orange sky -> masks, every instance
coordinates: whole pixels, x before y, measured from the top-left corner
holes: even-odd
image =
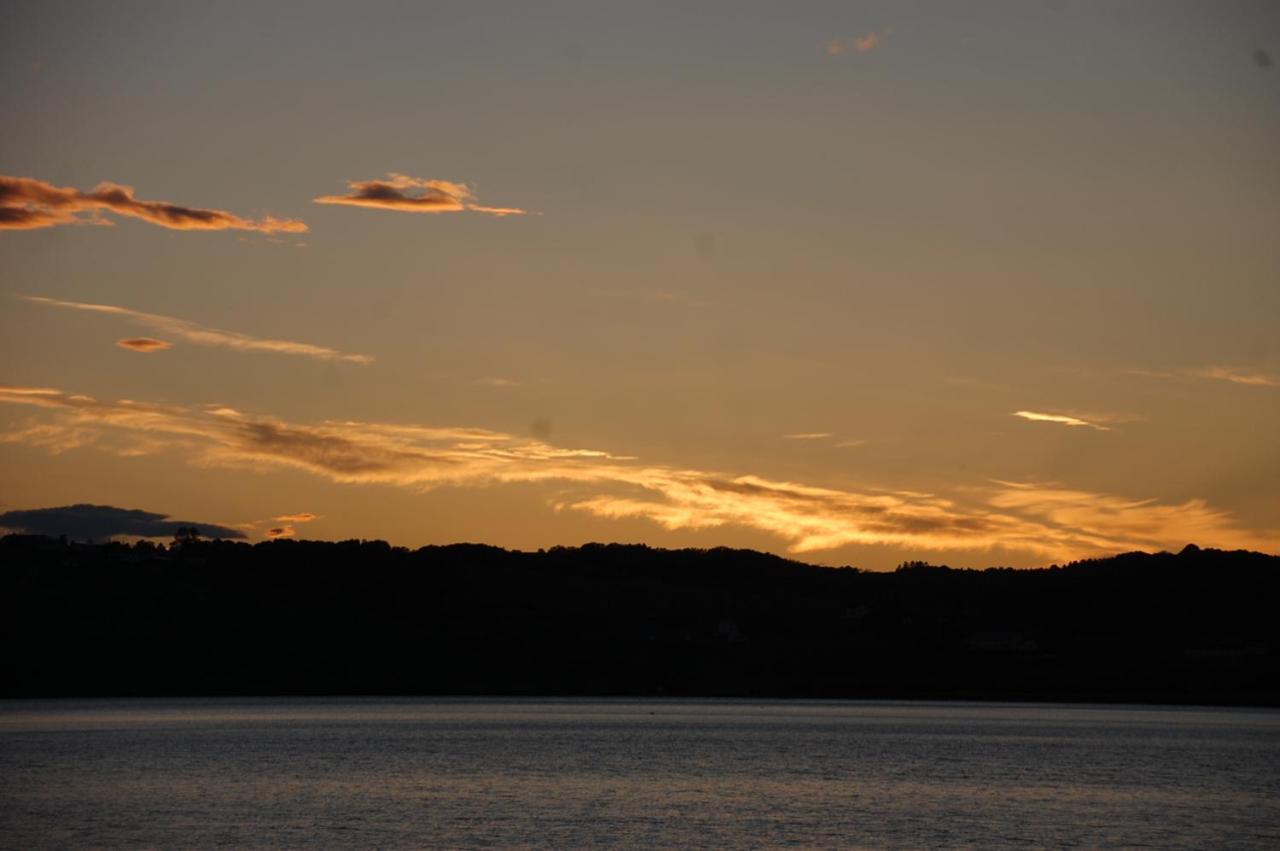
[[[6,133],[0,149],[0,512],[84,503],[136,508],[270,536],[384,538],[407,546],[468,540],[526,549],[596,540],[675,546],[751,546],[822,563],[884,568],[913,557],[960,565],[1037,565],[1123,550],[1213,546],[1280,551],[1280,160],[1280,13],[1269,2],[1086,4],[733,3],[604,9],[596,4],[341,5],[65,7],[58,3],[13,3],[0,39]]]

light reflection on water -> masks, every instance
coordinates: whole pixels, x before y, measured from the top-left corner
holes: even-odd
[[[1067,845],[1280,847],[1280,713],[1262,710],[927,703],[533,700],[263,699],[11,702],[0,705],[0,844],[4,847],[456,847],[632,845],[669,847]]]

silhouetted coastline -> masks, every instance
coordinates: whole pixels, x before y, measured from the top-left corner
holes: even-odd
[[[1280,705],[1280,620],[1273,611],[1280,589],[1280,556],[1189,548],[1177,554],[1130,553],[1051,568],[962,570],[910,562],[891,572],[816,567],[749,550],[664,550],[635,545],[597,545],[520,553],[472,543],[407,550],[379,541],[204,541],[186,531],[173,545],[81,544],[31,534],[0,538],[0,598],[3,602],[3,697],[173,695],[401,695],[694,696],[1007,700]]]

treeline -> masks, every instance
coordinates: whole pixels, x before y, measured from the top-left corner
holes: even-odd
[[[1038,570],[960,570],[914,562],[885,573],[815,567],[744,549],[676,550],[597,544],[527,553],[471,544],[404,550],[379,541],[237,543],[186,536],[172,545],[76,544],[44,537],[11,535],[0,540],[0,695],[9,696],[376,694],[457,695],[622,695],[1108,701],[1280,705],[1280,557],[1189,548],[1176,555],[1135,553]]]

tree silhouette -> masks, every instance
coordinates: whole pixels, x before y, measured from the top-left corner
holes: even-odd
[[[892,573],[816,567],[745,549],[669,550],[606,543],[523,552],[473,544],[404,549],[379,541],[272,541],[255,544],[211,539],[184,523],[167,549],[149,544],[68,545],[38,534],[0,537],[0,697],[258,694],[635,695],[842,698],[900,698],[1280,704],[1280,621],[1273,610],[1280,593],[1280,556],[1189,547],[1177,555],[1133,553],[1044,569],[961,570],[909,561]]]
[[[187,527],[180,527],[175,531],[172,545],[172,548],[180,549],[195,544],[201,536],[201,531],[196,527],[191,526]]]

